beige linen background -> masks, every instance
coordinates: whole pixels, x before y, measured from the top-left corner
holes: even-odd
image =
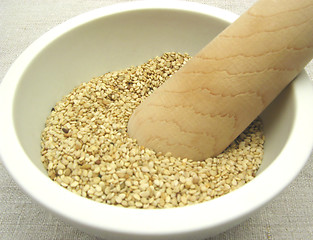
[[[10,66],[26,47],[48,30],[70,18],[90,10],[124,1],[101,0],[0,0],[0,80],[1,82]],[[213,240],[232,239],[248,240],[271,239],[281,239],[286,240],[297,239],[309,240],[313,238],[313,156],[312,154],[307,164],[294,182],[269,204],[245,222],[234,228],[211,239]],[[20,239],[27,240],[42,239],[53,240],[58,239],[79,240],[93,240],[98,239],[74,228],[48,213],[22,192],[20,188],[15,184],[0,161],[0,240]],[[254,0],[198,0],[198,2],[226,9],[236,13],[241,14],[256,1]],[[312,61],[305,69],[313,80],[313,66]]]

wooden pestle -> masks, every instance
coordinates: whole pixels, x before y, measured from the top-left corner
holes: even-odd
[[[128,134],[137,140],[139,144],[159,152],[170,152],[177,157],[185,157],[195,160],[202,160],[219,154],[248,126],[297,75],[313,57],[313,0],[259,0],[246,12],[214,39],[190,60],[176,73],[152,94],[135,110],[128,123]]]

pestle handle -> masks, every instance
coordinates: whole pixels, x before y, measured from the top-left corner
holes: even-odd
[[[219,154],[260,114],[297,75],[313,57],[313,0],[259,0],[246,12],[214,39],[190,60],[176,73],[152,94],[135,110],[128,123],[128,134],[137,140],[139,144],[159,152],[170,152],[177,157],[185,157],[195,160],[202,160]]]

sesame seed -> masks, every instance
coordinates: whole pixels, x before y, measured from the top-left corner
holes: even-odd
[[[68,133],[69,131],[69,129],[63,128],[62,127],[62,131],[65,133]]]

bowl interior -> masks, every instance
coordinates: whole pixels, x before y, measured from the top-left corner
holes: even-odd
[[[109,71],[116,70],[143,63],[149,59],[168,51],[186,52],[193,55],[197,52],[226,27],[229,23],[215,17],[192,12],[164,9],[152,9],[148,10],[136,10],[100,17],[62,35],[53,41],[36,56],[23,74],[16,93],[14,108],[14,121],[20,142],[28,156],[41,171],[46,174],[40,159],[40,134],[44,126],[45,119],[48,115],[50,110],[58,100],[76,86],[85,81]],[[270,165],[282,148],[288,137],[293,122],[294,108],[292,104],[294,100],[292,90],[288,89],[262,115],[265,124],[266,138],[266,147],[264,160],[260,172]]]

